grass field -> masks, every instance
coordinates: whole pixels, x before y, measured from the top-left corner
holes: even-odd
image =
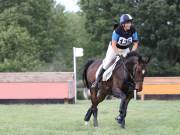
[[[85,126],[83,119],[86,111],[89,107],[90,101],[78,101],[78,104],[75,105],[71,104],[52,104],[26,105],[22,104],[16,105],[0,105],[0,135],[180,135],[180,101],[137,101],[131,100],[128,110],[128,114],[126,120],[126,129],[121,129],[114,119],[118,112],[119,103],[118,99],[113,101],[106,101],[100,104],[99,109],[99,128],[94,128],[91,121],[89,126]]]

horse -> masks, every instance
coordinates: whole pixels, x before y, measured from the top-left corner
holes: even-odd
[[[90,60],[85,64],[82,77],[83,77],[83,82],[85,87],[89,89],[90,89],[90,97],[92,104],[90,108],[88,110],[85,116],[84,120],[87,125],[93,113],[94,118],[93,123],[94,127],[98,127],[98,122],[97,118],[98,114],[98,109],[97,107],[99,103],[103,101],[106,97],[106,96],[111,95],[115,97],[120,98],[121,100],[119,108],[119,114],[116,119],[117,123],[123,128],[125,128],[125,119],[127,112],[127,108],[129,101],[133,98],[134,92],[135,89],[138,92],[142,91],[143,82],[147,71],[147,66],[150,60],[150,56],[145,59],[136,52],[132,51],[133,52],[128,53],[126,57],[118,56],[116,57],[120,57],[113,71],[110,79],[106,81],[103,81],[99,82],[98,87],[99,87],[98,91],[90,88],[92,84],[95,80],[96,72],[97,71],[99,66],[102,64],[102,60]]]

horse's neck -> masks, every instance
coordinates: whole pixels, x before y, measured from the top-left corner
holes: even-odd
[[[130,71],[131,60],[130,62],[128,59],[128,62],[125,58],[122,62],[122,59],[119,59],[119,60],[114,71],[115,72],[118,74],[119,74],[119,78],[122,80],[126,80],[128,76],[128,72],[126,71]]]
[[[119,78],[120,77],[123,81],[124,80],[128,79],[129,73],[133,74],[133,68],[134,66],[137,62],[137,58],[135,57],[131,57],[129,58],[124,60],[124,61],[123,63],[120,59],[118,62],[114,71],[115,72],[118,74],[120,74]]]
[[[125,61],[125,62],[126,67],[130,73],[133,73],[134,65],[137,63],[138,59],[137,57],[131,57]]]

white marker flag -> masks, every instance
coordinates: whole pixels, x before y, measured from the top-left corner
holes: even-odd
[[[75,48],[75,54],[73,54],[77,57],[82,57],[83,55],[83,48]]]

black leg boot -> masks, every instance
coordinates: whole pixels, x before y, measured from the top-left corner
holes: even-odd
[[[100,70],[100,71],[97,78],[93,84],[92,83],[91,89],[99,90],[98,89],[98,84],[101,80],[104,72],[105,72],[105,69],[103,69],[103,66]]]

